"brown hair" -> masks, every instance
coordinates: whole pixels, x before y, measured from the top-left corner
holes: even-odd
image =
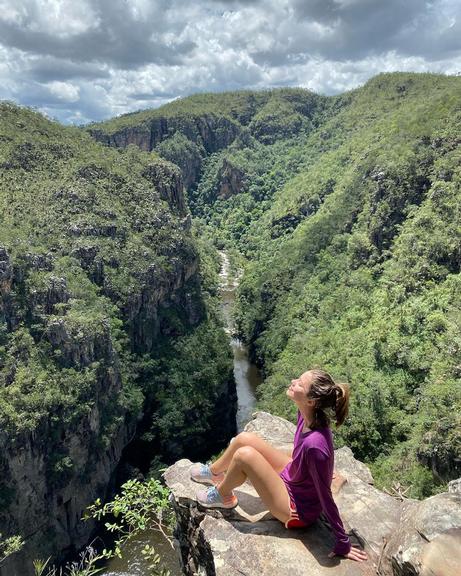
[[[307,395],[307,398],[315,401],[314,416],[314,421],[311,428],[326,427],[329,423],[329,419],[324,410],[330,408],[334,411],[336,418],[336,427],[339,427],[344,421],[348,415],[350,390],[348,384],[340,383],[336,383],[328,373],[319,369],[310,370],[312,377],[312,381],[310,389]]]

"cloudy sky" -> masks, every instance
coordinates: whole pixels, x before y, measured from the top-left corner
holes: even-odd
[[[302,86],[323,94],[333,94],[358,86],[377,73],[384,71],[431,71],[452,74],[461,73],[461,2],[457,0],[81,0],[0,0],[0,98],[35,107],[62,122],[79,124],[149,107],[156,107],[177,97],[197,92],[285,86]]]

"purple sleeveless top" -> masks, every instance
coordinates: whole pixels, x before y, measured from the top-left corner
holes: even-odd
[[[298,419],[291,462],[288,463],[280,475],[286,486],[289,494],[296,507],[300,519],[309,524],[317,519],[322,512],[329,521],[336,540],[334,552],[339,555],[345,555],[350,551],[351,545],[350,540],[345,530],[331,492],[331,486],[334,464],[334,453],[332,432],[329,427],[325,427],[303,433],[304,419],[298,410]]]

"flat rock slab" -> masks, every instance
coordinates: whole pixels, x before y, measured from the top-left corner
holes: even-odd
[[[206,516],[201,523],[200,528],[211,549],[216,576],[270,576],[286,574],[292,576],[375,576],[375,569],[368,563],[356,563],[340,558],[328,558],[328,554],[331,549],[332,540],[327,531],[319,522],[306,529],[298,530],[288,530],[278,521],[262,521],[255,523],[229,521],[222,519],[216,519]]]
[[[239,506],[232,510],[205,509],[196,503],[196,492],[204,487],[190,480],[189,471],[192,461],[184,459],[177,462],[165,472],[164,478],[172,493],[172,499],[178,517],[183,519],[180,531],[188,534],[187,543],[180,537],[185,573],[222,576],[252,575],[267,576],[286,573],[292,576],[322,576],[330,574],[341,576],[370,576],[376,574],[375,565],[372,561],[360,564],[338,558],[327,558],[335,542],[331,533],[320,520],[308,528],[296,530],[288,530],[265,509],[264,505],[251,484],[247,482],[234,491],[239,499]],[[198,557],[191,563],[190,555],[195,553]],[[189,550],[184,550],[184,546],[189,546]]]
[[[428,498],[422,501],[406,501],[403,506],[400,525],[391,535],[383,559],[383,574],[394,574],[400,576],[411,574],[409,567],[414,568],[416,573],[422,576],[460,576],[461,572],[461,495],[457,493],[442,493]]]
[[[272,415],[266,412],[259,411],[252,414],[253,418],[245,427],[245,431],[257,434],[277,449],[287,453],[291,455],[293,447],[293,440],[296,429],[295,425],[280,417]]]
[[[349,448],[345,447],[335,451],[335,469],[345,480],[338,492],[333,494],[346,529],[354,533],[373,558],[379,558],[390,535],[398,528],[402,506],[400,501],[377,489],[370,483],[374,481],[369,470],[363,463],[356,460]]]
[[[196,492],[208,488],[191,480],[189,470],[193,462],[186,459],[182,459],[166,470],[164,476],[165,480],[175,500],[179,505],[188,506],[202,511],[210,516],[218,519],[223,518],[230,520],[248,522],[256,522],[263,519],[268,520],[277,521],[264,506],[256,491],[250,483],[246,482],[234,491],[239,500],[239,505],[235,508],[230,510],[222,509],[206,509],[199,506],[196,501]]]
[[[251,484],[247,482],[234,491],[239,499],[239,506],[233,510],[205,509],[197,504],[195,493],[205,487],[190,480],[189,469],[192,463],[185,459],[177,462],[165,472],[164,477],[172,493],[171,497],[177,519],[176,535],[181,553],[184,574],[188,576],[273,576],[279,574],[294,576],[429,576],[461,576],[461,509],[460,480],[450,483],[450,493],[437,495],[420,502],[407,499],[402,502],[375,488],[371,474],[367,466],[355,459],[350,449],[345,447],[335,451],[335,477],[332,484],[332,492],[346,529],[354,544],[359,544],[368,552],[369,560],[363,564],[336,557],[327,557],[335,541],[327,523],[321,518],[309,528],[288,530],[268,512]],[[264,412],[256,412],[244,431],[256,433],[278,449],[291,453],[295,425]]]

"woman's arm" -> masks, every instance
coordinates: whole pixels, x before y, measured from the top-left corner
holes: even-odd
[[[351,541],[346,533],[335,502],[333,498],[329,481],[329,457],[317,448],[309,448],[307,453],[309,469],[324,513],[330,524],[336,540],[333,552],[338,555],[347,556],[351,549]]]

